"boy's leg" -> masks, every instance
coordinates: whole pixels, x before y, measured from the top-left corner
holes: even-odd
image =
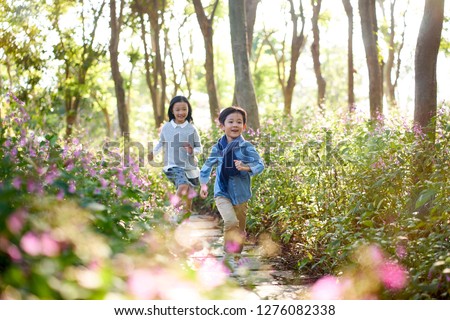
[[[242,251],[242,247],[244,239],[240,230],[240,221],[239,221],[234,207],[229,199],[224,197],[215,198],[216,205],[224,221],[224,249],[226,253],[239,253]],[[244,226],[245,229],[245,223]]]
[[[234,207],[238,221],[239,221],[239,229],[245,241],[246,230],[245,232],[246,226],[246,216],[248,209],[248,202],[244,202],[246,203],[239,204],[235,206]]]

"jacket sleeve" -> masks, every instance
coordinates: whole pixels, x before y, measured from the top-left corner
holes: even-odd
[[[203,165],[200,171],[200,174],[199,179],[201,184],[205,184],[209,182],[212,169],[217,164],[219,157],[219,155],[218,150],[216,145],[214,145],[211,151],[211,153]]]
[[[265,167],[262,159],[256,149],[251,143],[248,142],[244,144],[243,153],[246,158],[242,161],[249,166],[251,170],[249,173],[251,176],[256,175],[260,173],[264,170]]]

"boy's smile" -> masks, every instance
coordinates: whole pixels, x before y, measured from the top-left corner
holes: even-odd
[[[240,136],[245,129],[246,128],[246,124],[244,122],[242,114],[238,112],[236,112],[229,114],[226,118],[223,124],[219,125],[224,132],[227,137],[228,142],[229,142],[235,139]]]

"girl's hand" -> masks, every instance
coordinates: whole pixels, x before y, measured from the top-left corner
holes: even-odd
[[[243,161],[238,160],[234,160],[235,165],[237,169],[237,170],[242,171],[247,171],[247,172],[251,171],[250,167],[247,165],[243,163],[241,162]]]
[[[186,150],[188,154],[192,154],[193,152],[193,148],[189,143],[185,143],[183,146],[185,150]]]
[[[148,155],[148,160],[149,162],[153,161],[154,157],[154,156],[153,152],[149,152]]]
[[[208,186],[205,184],[203,184],[201,185],[200,196],[203,200],[204,199],[207,197],[208,193]]]

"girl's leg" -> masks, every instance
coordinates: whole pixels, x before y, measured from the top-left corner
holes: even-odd
[[[178,187],[176,195],[177,195],[180,200],[179,204],[181,207],[182,205],[184,210],[190,211],[190,207],[191,201],[188,196],[189,192],[189,185],[187,184],[180,184]]]
[[[242,247],[244,239],[241,231],[240,222],[238,219],[235,209],[229,198],[222,197],[215,198],[216,205],[224,221],[224,249],[226,253],[239,253],[242,251]],[[245,219],[244,221],[244,231],[245,229]]]

